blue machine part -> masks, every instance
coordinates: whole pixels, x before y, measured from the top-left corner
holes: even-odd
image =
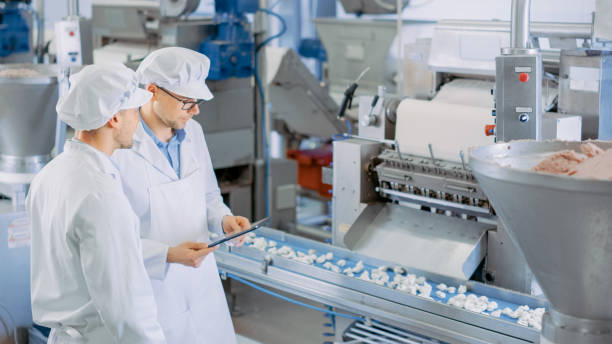
[[[233,77],[250,77],[253,72],[253,58],[254,44],[253,39],[250,33],[247,29],[248,24],[245,13],[255,13],[258,9],[258,0],[228,0],[224,1],[218,0],[215,3],[215,20],[217,27],[217,31],[216,35],[210,37],[201,43],[198,50],[209,57],[212,63],[208,78],[212,80],[221,80]]]
[[[319,61],[323,62],[327,61],[327,56],[326,51],[321,41],[317,38],[305,38],[307,39],[302,39],[299,46],[298,51],[301,56],[309,58],[313,58]]]
[[[5,7],[6,8],[0,10],[0,57],[5,57],[15,53],[30,52],[30,44],[29,40],[30,36],[30,30],[23,10],[19,8],[20,2],[8,2]]]

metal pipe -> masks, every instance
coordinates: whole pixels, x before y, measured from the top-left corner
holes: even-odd
[[[77,17],[80,15],[79,10],[79,4],[78,0],[68,0],[67,5],[68,3],[68,17]]]
[[[511,23],[511,48],[527,49],[531,48],[530,39],[530,0],[512,0]]]

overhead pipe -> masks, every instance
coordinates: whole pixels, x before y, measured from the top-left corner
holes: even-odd
[[[526,49],[531,48],[530,35],[530,6],[531,0],[512,0],[511,21],[511,48]]]

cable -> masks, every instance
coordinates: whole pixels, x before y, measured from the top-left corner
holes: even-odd
[[[341,134],[333,134],[331,138],[332,138],[332,141],[339,141],[347,139],[351,137],[352,133],[352,127],[349,119],[346,119],[345,122],[347,126],[347,133]]]
[[[269,169],[270,162],[269,149],[267,140],[266,119],[266,114],[265,107],[266,109],[265,97],[262,83],[259,77],[258,70],[258,53],[260,49],[274,39],[278,38],[286,32],[287,28],[285,20],[279,14],[267,9],[261,8],[257,11],[261,11],[277,18],[280,20],[282,27],[281,31],[277,34],[269,37],[260,43],[255,47],[254,58],[254,76],[261,100],[261,119],[263,135],[262,136],[263,140],[265,167],[265,187],[265,217],[269,216],[270,211],[269,206],[269,177],[270,173]]]
[[[348,319],[361,321],[365,321],[365,318],[337,312],[331,310],[318,307],[307,304],[279,294],[264,288],[253,283],[245,280],[231,273],[227,273],[227,276],[239,282],[255,289],[264,293],[278,298],[291,303],[313,310],[336,316],[343,317]]]

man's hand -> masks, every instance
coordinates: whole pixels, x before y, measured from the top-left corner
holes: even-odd
[[[251,226],[250,222],[247,218],[240,216],[233,216],[229,215],[222,218],[222,223],[223,230],[227,236],[231,235],[242,231],[250,228]],[[242,245],[245,239],[245,235],[239,237],[232,240],[235,246],[239,246]]]
[[[167,263],[178,263],[186,266],[198,268],[206,256],[217,249],[217,247],[209,248],[206,243],[190,242],[184,242],[177,246],[168,248]]]

